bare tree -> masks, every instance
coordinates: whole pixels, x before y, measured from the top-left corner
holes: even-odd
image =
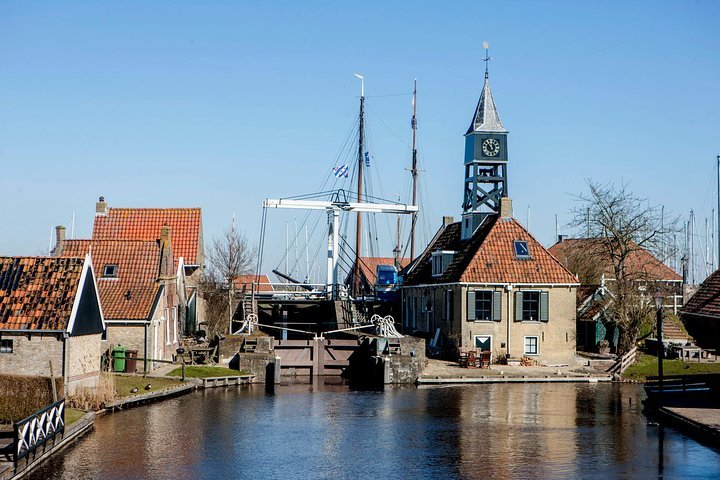
[[[205,274],[200,285],[206,305],[206,321],[209,336],[227,333],[230,329],[235,306],[233,300],[236,280],[239,276],[252,273],[257,254],[256,250],[250,246],[245,235],[241,234],[233,227],[227,227],[221,235],[214,238],[208,254],[208,259],[211,267]]]
[[[641,325],[652,317],[651,297],[658,285],[650,282],[656,281],[646,265],[637,264],[641,251],[647,250],[664,262],[671,254],[670,249],[674,245],[670,240],[677,231],[678,217],[666,218],[662,207],[650,204],[647,199],[637,197],[629,189],[626,183],[619,185],[597,183],[587,179],[589,193],[576,196],[580,205],[572,210],[571,226],[582,232],[591,240],[587,245],[585,263],[604,266],[611,278],[608,286],[614,298],[609,314],[621,330],[619,354],[630,350],[637,340]]]

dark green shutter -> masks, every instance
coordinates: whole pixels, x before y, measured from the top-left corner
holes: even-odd
[[[515,294],[515,308],[514,317],[515,321],[522,321],[523,317],[523,292],[517,291]]]
[[[472,321],[476,320],[475,292],[471,290],[468,290],[467,295],[467,316],[466,321]]]
[[[548,305],[548,301],[549,297],[548,292],[540,292],[539,318],[543,322],[548,322],[549,316]]]
[[[494,291],[493,293],[492,308],[493,316],[492,320],[497,321],[497,322],[501,321],[502,315],[502,291]]]

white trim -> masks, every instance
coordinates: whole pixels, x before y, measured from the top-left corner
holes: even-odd
[[[96,281],[96,273],[93,267],[90,254],[88,252],[85,257],[79,282],[78,282],[71,312],[67,328],[63,331],[70,335],[73,330],[82,293],[82,289],[84,285],[88,270],[91,271],[93,278],[93,287],[95,292],[103,330],[105,329],[105,322]]]
[[[165,345],[171,345],[170,336],[170,309],[169,307],[165,307],[164,311],[165,329],[166,336],[165,337]]]

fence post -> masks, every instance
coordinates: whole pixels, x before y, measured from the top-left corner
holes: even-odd
[[[186,373],[185,367],[185,364],[186,363],[182,362],[182,368],[181,366],[182,376],[182,380],[184,383],[185,379]]]

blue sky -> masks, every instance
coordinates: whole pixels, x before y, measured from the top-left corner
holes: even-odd
[[[424,235],[430,235],[445,215],[461,215],[463,140],[482,86],[482,41],[490,41],[492,92],[509,136],[509,187],[517,218],[525,223],[530,204],[530,230],[546,246],[554,242],[555,214],[566,223],[573,194],[583,192],[585,177],[602,182],[629,182],[632,190],[680,216],[695,208],[699,229],[715,204],[715,156],[720,150],[720,3],[714,1],[640,2],[307,2],[0,2],[0,186],[4,199],[0,220],[3,226],[0,254],[31,255],[47,248],[50,226],[68,223],[75,212],[77,238],[90,236],[95,200],[103,194],[111,207],[201,206],[207,243],[230,223],[233,212],[252,243],[259,238],[262,199],[314,192],[330,170],[357,114],[359,83],[352,73],[361,72],[366,78],[368,132],[378,193],[392,199],[408,190],[410,96],[413,78],[418,78],[420,158],[423,171]],[[279,264],[283,251],[286,222],[293,228],[299,213],[270,213],[267,271]]]

